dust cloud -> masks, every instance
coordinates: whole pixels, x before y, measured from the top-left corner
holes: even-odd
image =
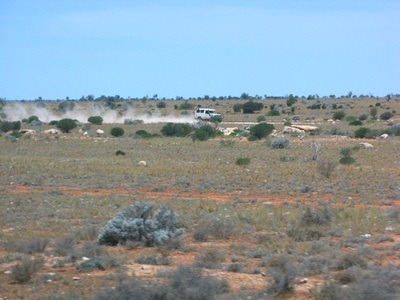
[[[191,123],[195,122],[194,115],[177,116],[171,115],[163,116],[159,110],[150,111],[148,110],[144,110],[140,112],[131,107],[125,107],[123,110],[118,108],[114,110],[96,103],[82,105],[78,103],[74,103],[73,109],[61,111],[58,107],[47,103],[47,105],[43,103],[26,103],[12,102],[6,104],[3,108],[2,112],[5,116],[4,120],[13,121],[20,121],[28,118],[31,116],[37,116],[40,121],[47,123],[54,120],[59,120],[65,118],[69,118],[77,120],[82,123],[88,123],[87,119],[91,116],[101,116],[103,119],[103,123],[124,123],[125,119],[136,120],[141,120],[145,123],[161,123],[165,122],[186,123]]]

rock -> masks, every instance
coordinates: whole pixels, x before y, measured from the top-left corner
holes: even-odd
[[[87,261],[91,259],[87,257],[82,257],[83,262],[84,261]]]
[[[75,281],[78,281],[82,278],[78,277],[73,277],[74,282]]]
[[[299,279],[298,283],[300,284],[304,284],[308,282],[308,278],[302,278],[300,279]]]
[[[374,146],[372,144],[364,142],[360,143],[359,142],[360,147],[368,149],[366,148],[373,148]]]
[[[12,271],[8,270],[3,273],[8,275],[13,273],[12,272]]]
[[[316,132],[320,129],[316,126],[304,125],[291,125],[292,128],[296,128],[306,132]]]
[[[386,134],[382,134],[380,137],[383,139],[384,139],[388,138],[388,134],[384,133]]]
[[[303,132],[305,131],[298,128],[293,127],[285,126],[282,132],[284,134],[299,133]]]
[[[146,166],[147,165],[146,161],[139,161],[138,165],[141,166]]]
[[[21,134],[26,135],[31,135],[36,134],[36,130],[26,129],[21,129],[20,132]]]
[[[101,135],[104,134],[104,131],[100,129],[97,129],[96,132],[97,135]]]
[[[83,132],[84,131],[80,128],[78,131],[79,134],[82,134]]]
[[[384,229],[388,231],[392,231],[395,229],[391,226],[389,226]]]
[[[367,234],[369,233],[362,235],[362,236],[366,238],[370,238],[371,236],[371,234]]]
[[[60,134],[60,130],[52,128],[52,129],[45,130],[42,132],[49,134]]]

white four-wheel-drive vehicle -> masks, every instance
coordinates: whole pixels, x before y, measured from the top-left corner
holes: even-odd
[[[214,109],[208,108],[198,108],[195,112],[195,118],[198,119],[203,120],[222,119],[223,117],[221,114],[217,113],[216,112]]]

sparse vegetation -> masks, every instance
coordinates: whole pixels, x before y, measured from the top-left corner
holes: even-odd
[[[97,127],[86,123],[87,117],[79,120],[80,127],[71,134],[44,133],[46,129],[56,128],[45,123],[39,126],[23,123],[23,130],[14,130],[21,136],[11,143],[10,130],[0,136],[0,163],[2,200],[0,204],[0,261],[2,298],[57,299],[116,299],[125,298],[176,299],[241,299],[314,297],[318,299],[397,299],[399,295],[398,233],[400,229],[400,214],[396,200],[399,196],[397,177],[390,171],[396,168],[400,130],[398,119],[400,109],[398,96],[392,95],[390,99],[364,96],[362,101],[339,97],[332,98],[299,96],[290,113],[286,106],[288,97],[265,99],[246,94],[243,99],[199,99],[187,101],[197,107],[214,107],[225,116],[223,124],[207,124],[213,131],[218,127],[234,134],[201,142],[192,142],[201,123],[187,124],[188,132],[179,137],[158,134],[167,123],[147,123],[158,114],[187,120],[190,116],[181,117],[179,107],[186,100],[177,99],[158,111],[156,98],[122,100],[74,101],[76,112],[86,111],[80,108],[113,106],[121,125],[102,123],[103,134],[96,133]],[[286,110],[284,117],[273,117],[277,136],[249,144],[248,139],[260,140],[249,131],[262,113],[242,115],[234,112],[233,105],[246,103],[250,98],[281,111]],[[360,140],[353,140],[355,128],[348,124],[366,113],[380,101],[379,114],[389,111],[395,115],[386,122],[367,118],[362,126],[368,130],[365,138],[373,138],[373,149],[360,148]],[[295,125],[315,125],[320,128],[319,135],[306,132],[283,135],[284,122],[292,121],[293,113],[299,117]],[[138,198],[145,207],[151,200],[153,207],[148,214],[145,208],[115,221]],[[123,125],[125,113],[132,106],[138,116],[144,112],[146,122],[132,120]],[[170,212],[159,217],[176,230],[159,229],[157,213],[166,203]],[[342,122],[331,122],[334,105],[347,113]],[[45,107],[58,118],[63,115],[58,109],[59,102],[45,101]],[[114,126],[122,127],[126,133],[119,138],[110,138],[109,133]],[[271,150],[276,139],[288,139],[290,147]],[[342,158],[357,158],[354,166],[341,165]],[[249,158],[249,164],[238,167],[236,158]],[[318,170],[322,162],[330,162],[325,170]],[[310,112],[307,107],[312,104],[321,107]],[[37,109],[37,102],[23,105]]]

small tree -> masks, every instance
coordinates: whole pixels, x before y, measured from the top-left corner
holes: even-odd
[[[120,127],[115,127],[111,129],[110,134],[115,137],[119,137],[124,135],[124,129]]]
[[[103,118],[100,116],[91,116],[88,118],[88,122],[92,124],[98,125],[102,125],[103,121]]]
[[[67,133],[68,133],[73,129],[77,127],[76,121],[72,119],[66,118],[64,119],[62,119],[57,122],[57,128],[59,128],[62,132]]]
[[[242,105],[243,113],[254,113],[255,111],[259,111],[263,109],[263,104],[261,103],[256,102],[252,101],[248,101]]]

